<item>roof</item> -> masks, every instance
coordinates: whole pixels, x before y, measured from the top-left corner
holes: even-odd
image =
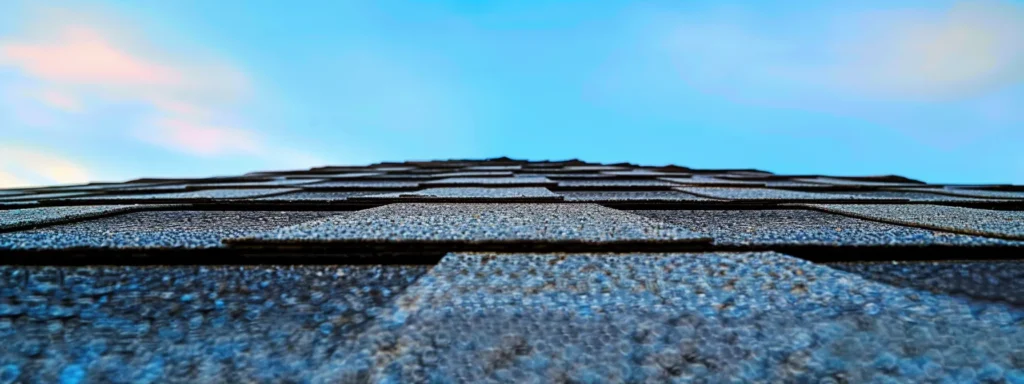
[[[1024,376],[1024,284],[1024,186],[934,185],[898,176],[779,175],[754,169],[704,170],[672,165],[598,164],[576,160],[535,162],[500,158],[483,160],[418,161],[266,172],[198,179],[142,179],[127,182],[0,190],[0,339],[0,382],[284,382],[741,382],[992,381],[1020,382]]]

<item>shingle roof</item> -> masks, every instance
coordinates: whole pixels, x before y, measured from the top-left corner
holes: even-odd
[[[581,161],[535,162],[500,158],[487,160],[421,161],[264,172],[203,179],[156,179],[0,191],[0,341],[0,382],[573,382],[1019,382],[1024,376],[1024,300],[1024,188],[1016,186],[933,185],[897,176],[780,175],[749,169],[702,170],[684,167],[589,163]]]

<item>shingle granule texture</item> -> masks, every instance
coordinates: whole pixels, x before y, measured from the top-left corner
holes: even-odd
[[[592,204],[566,204],[552,203],[530,204],[421,203],[399,203],[352,212],[346,215],[326,218],[252,236],[244,242],[271,242],[278,243],[301,242],[402,242],[407,241],[430,242],[515,242],[519,241],[607,243],[643,241],[652,243],[706,241],[690,232],[663,222]]]
[[[360,199],[381,200],[400,200],[404,199],[421,200],[438,200],[442,201],[455,200],[528,200],[533,201],[537,200],[558,201],[564,200],[560,195],[555,194],[543,187],[520,187],[498,188],[472,187],[445,187],[441,188],[430,188],[418,191],[385,193],[361,196]]]
[[[384,307],[427,270],[427,266],[322,266],[26,267],[0,266],[0,379],[21,383],[136,383],[169,382],[194,383],[281,382],[334,383],[344,373],[329,370],[333,363],[355,353],[342,347],[362,332]]]
[[[559,191],[558,194],[565,196],[565,201],[596,202],[653,202],[651,201],[664,202],[697,201],[716,201],[716,199],[707,198],[674,191]]]
[[[247,211],[152,211],[130,213],[109,217],[18,232],[0,233],[0,249],[32,250],[78,248],[134,249],[212,248],[221,246],[221,240],[228,237],[239,237],[276,229],[312,220],[344,213],[295,211],[291,212]]]
[[[362,179],[350,181],[332,181],[303,185],[302,188],[306,190],[360,190],[383,189],[413,189],[419,186],[419,182],[401,181],[392,181]]]
[[[95,201],[99,202],[110,201],[200,201],[207,201],[254,198],[296,191],[296,189],[278,188],[269,188],[267,189],[215,189],[186,192],[174,193],[134,194],[112,195],[94,195],[85,197],[66,199],[73,201]]]
[[[932,190],[936,193],[946,194],[958,196],[962,196],[986,198],[1009,199],[1024,200],[1024,192],[1020,191],[1003,191],[983,190],[979,190],[955,188],[945,188]]]
[[[446,178],[438,180],[428,181],[421,183],[426,186],[470,186],[474,185],[493,186],[540,186],[553,185],[556,183],[544,177],[458,177],[454,178]]]
[[[1024,261],[1012,260],[1008,261],[980,261],[976,262],[958,261],[924,262],[879,262],[839,263],[829,264],[829,267],[857,274],[869,279],[892,285],[955,295],[967,296],[976,300],[987,300],[1004,302],[1019,306],[1024,306]]]
[[[677,185],[669,182],[657,180],[642,180],[620,179],[614,180],[596,179],[594,180],[563,180],[558,182],[558,186],[564,188],[654,188],[667,189]]]
[[[288,187],[318,182],[318,179],[282,179],[284,180],[260,181],[246,181],[219,183],[204,183],[200,182],[194,183],[188,183],[188,187],[221,188],[267,188],[287,186]]]
[[[741,254],[669,254],[575,255],[555,254],[450,254],[404,292],[358,340],[358,352],[331,363],[331,372],[345,372],[344,380],[367,379],[372,382],[849,382],[960,382],[965,377],[998,378],[1023,364],[1024,329],[1019,322],[1024,313],[1008,305],[976,302],[878,283],[858,276],[775,253]]]
[[[1012,202],[1012,200],[1008,200],[990,199],[973,197],[946,195],[926,192],[924,189],[920,191],[864,191],[842,192],[842,194],[859,195],[871,197],[905,199],[914,202],[958,203],[970,202],[973,203],[999,202]]]
[[[840,246],[916,246],[937,245],[976,246],[1009,245],[1024,246],[1022,242],[943,232],[865,220],[840,215],[807,210],[637,210],[629,212],[654,219],[662,220],[702,235],[713,238],[716,245],[746,246],[795,245]]]
[[[369,195],[380,193],[380,191],[328,191],[320,192],[305,191],[301,192],[295,192],[259,198],[255,200],[260,202],[264,201],[273,202],[297,202],[301,203],[314,202],[330,203],[331,202],[344,201],[351,197]]]
[[[0,229],[6,229],[42,225],[65,222],[92,217],[113,214],[120,212],[126,212],[141,208],[136,205],[109,205],[107,206],[79,206],[57,207],[42,207],[0,210]]]
[[[749,181],[737,180],[721,179],[710,177],[704,177],[696,176],[692,178],[659,178],[662,180],[685,185],[696,185],[719,186],[731,186],[735,185],[740,186],[749,186],[753,187],[766,185],[763,181]]]
[[[34,201],[43,200],[64,198],[80,196],[86,196],[90,194],[86,192],[59,192],[57,193],[41,193],[22,195],[0,197],[0,201],[7,201],[11,202],[24,201]]]
[[[898,224],[970,234],[1017,239],[1024,239],[1024,211],[1002,211],[933,205],[875,205],[853,204],[814,204],[809,206],[813,208],[845,215]]]
[[[685,192],[707,197],[740,201],[835,201],[866,200],[877,201],[881,200],[898,201],[903,199],[893,198],[875,197],[851,194],[843,194],[837,193],[831,194],[764,188],[741,188],[719,187],[677,187],[676,189]]]
[[[801,181],[833,185],[846,186],[880,187],[910,187],[925,186],[925,184],[917,183],[896,182],[856,180],[835,178],[821,177],[817,178],[798,178],[794,180]]]

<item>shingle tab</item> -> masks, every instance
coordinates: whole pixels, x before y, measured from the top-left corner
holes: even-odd
[[[539,382],[560,378],[568,382],[809,382],[839,378],[853,382],[885,381],[912,382],[928,377],[955,378],[964,371],[1007,370],[1015,365],[1018,346],[1024,344],[1024,330],[1018,324],[1020,312],[1006,306],[968,302],[928,292],[894,287],[776,253],[740,254],[633,254],[611,255],[521,254],[452,254],[406,290],[359,340],[357,350],[366,351],[337,362],[334,370],[375,382]]]
[[[649,188],[668,189],[677,185],[669,182],[657,180],[645,180],[641,179],[637,180],[627,179],[597,179],[595,180],[563,180],[558,182],[558,187],[563,188],[577,188],[581,189],[588,188],[592,189],[609,188],[638,188],[636,189]]]
[[[365,179],[360,180],[346,181],[331,181],[312,184],[301,186],[305,190],[365,190],[382,189],[386,190],[391,189],[414,189],[419,187],[419,183],[411,181],[392,181]]]
[[[38,193],[12,196],[0,197],[0,202],[36,201],[43,200],[55,199],[89,195],[91,193],[85,192],[58,192],[56,193]]]
[[[27,227],[72,221],[86,218],[106,215],[140,209],[138,205],[107,205],[105,206],[78,206],[56,207],[42,207],[0,210],[0,229],[6,229]]]
[[[0,337],[5,345],[0,350],[0,379],[22,383],[68,383],[80,378],[84,383],[135,383],[158,382],[209,383],[259,382],[336,382],[343,373],[331,370],[338,360],[357,353],[344,347],[362,333],[379,312],[430,267],[420,266],[299,266],[268,266],[26,267],[0,266]]]
[[[837,263],[829,264],[829,267],[860,275],[866,278],[887,284],[961,296],[966,296],[974,300],[988,300],[1008,303],[1019,306],[1024,306],[1024,261],[1016,260],[1001,261],[921,261]]]
[[[269,188],[267,189],[216,189],[181,192],[145,194],[119,194],[93,195],[84,197],[72,198],[62,200],[85,202],[153,202],[157,201],[178,202],[196,202],[239,199],[262,197],[296,191],[298,189],[280,188]]]
[[[859,200],[874,201],[883,201],[898,202],[907,200],[896,198],[874,197],[861,195],[834,193],[830,194],[766,188],[741,188],[719,187],[677,187],[676,189],[685,192],[708,197],[740,201],[758,202],[785,201],[803,201],[807,202],[826,201],[855,201]]]
[[[439,180],[426,181],[421,184],[428,186],[434,186],[438,187],[445,186],[471,186],[475,185],[484,186],[542,186],[555,185],[556,183],[544,177],[460,177],[456,178],[446,178]]]
[[[82,248],[131,249],[213,248],[221,246],[221,240],[230,237],[239,237],[276,229],[307,221],[344,213],[330,212],[204,211],[152,211],[129,213],[115,216],[18,232],[0,233],[0,249],[32,250]]]
[[[517,200],[530,201],[559,201],[563,200],[562,196],[553,193],[545,188],[539,187],[520,187],[498,188],[470,187],[444,187],[442,188],[430,188],[418,191],[384,193],[360,196],[359,200],[386,200],[390,201],[397,200],[434,201],[474,201],[478,200],[485,201],[513,201]]]
[[[813,208],[845,215],[898,224],[970,234],[1017,239],[1024,239],[1024,211],[1001,211],[934,205],[878,205],[856,204],[814,204],[809,206]]]
[[[926,190],[920,191],[868,191],[842,192],[842,194],[862,195],[872,197],[905,199],[912,202],[958,203],[1010,203],[1014,200],[1005,200],[962,196],[946,195],[926,192]]]
[[[935,193],[947,194],[957,196],[1004,199],[1009,199],[1024,200],[1024,192],[1018,191],[999,191],[972,189],[950,188],[943,189],[939,189],[929,190]]]
[[[294,192],[266,197],[256,198],[255,201],[260,202],[288,202],[307,203],[311,202],[328,203],[344,201],[351,197],[358,196],[362,196],[380,193],[382,191],[323,191],[319,192],[311,191],[302,191],[300,192]]]
[[[716,245],[744,246],[799,245],[834,246],[921,246],[932,245],[959,246],[977,246],[1010,245],[1024,248],[1024,243],[983,237],[941,232],[853,218],[840,215],[807,210],[638,210],[630,212],[647,217],[665,221],[702,235],[713,238]]]
[[[529,241],[549,243],[569,242],[600,243],[633,242],[640,241],[653,243],[706,241],[689,232],[665,223],[620,211],[591,204],[549,204],[401,203],[352,212],[348,215],[327,218],[257,235],[243,241],[248,242],[288,243],[295,242],[391,242],[508,242]]]
[[[697,196],[675,191],[595,191],[585,190],[583,191],[559,191],[558,194],[565,196],[565,201],[596,202],[676,202],[687,201],[691,202],[708,201],[720,201],[720,200]]]

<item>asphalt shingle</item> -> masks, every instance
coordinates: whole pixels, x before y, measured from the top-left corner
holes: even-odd
[[[257,198],[254,201],[261,202],[285,202],[308,203],[312,202],[317,203],[328,203],[344,201],[351,197],[368,195],[380,193],[380,191],[325,191],[321,192],[307,191],[301,191],[265,197]]]
[[[0,197],[0,202],[36,201],[54,199],[66,198],[80,196],[87,196],[91,194],[88,192],[58,192],[54,193],[37,193],[31,194]]]
[[[308,190],[320,190],[324,191],[337,190],[365,190],[382,189],[386,190],[393,189],[397,190],[402,189],[414,189],[419,187],[419,183],[411,181],[392,181],[365,179],[360,180],[346,181],[332,181],[303,185],[301,189]]]
[[[556,183],[544,177],[460,177],[456,178],[446,178],[438,180],[426,181],[422,183],[425,186],[432,186],[436,187],[449,186],[496,186],[544,186],[555,185]]]
[[[642,189],[649,188],[664,189],[666,190],[677,185],[666,181],[637,179],[638,180],[624,179],[597,179],[595,180],[563,180],[558,182],[558,187],[563,188],[590,189],[613,188],[633,188]]]
[[[1005,261],[947,261],[875,262],[841,263],[829,264],[829,267],[860,275],[869,279],[892,285],[968,297],[974,300],[988,300],[1008,303],[1019,306],[1024,306],[1024,261],[1015,260]]]
[[[520,187],[498,188],[472,187],[446,187],[442,188],[430,188],[418,191],[385,193],[360,196],[359,200],[375,200],[400,201],[404,200],[423,201],[515,201],[559,201],[563,200],[562,196],[553,193],[545,188],[539,187]]]
[[[924,229],[883,223],[810,210],[638,210],[629,212],[654,219],[662,220],[702,235],[713,238],[716,245],[743,246],[799,245],[832,246],[920,246],[933,245],[956,246],[982,246],[1003,245],[1024,246],[1024,242],[1020,242],[928,230]]]
[[[707,197],[739,201],[756,202],[772,202],[785,201],[806,202],[829,201],[856,201],[860,200],[871,201],[907,201],[902,199],[894,198],[875,197],[851,194],[806,192],[766,188],[741,188],[719,187],[677,187],[676,189],[685,192]]]
[[[430,267],[426,266],[268,266],[26,267],[0,266],[0,339],[5,344],[0,350],[0,380],[29,383],[138,383],[161,382],[207,383],[257,382],[336,382],[343,373],[331,370],[336,362],[357,352],[346,348],[391,301]]]
[[[140,209],[138,205],[107,205],[105,206],[78,206],[56,207],[41,207],[0,210],[0,229],[7,229],[28,227],[65,222],[87,218],[101,216]]]
[[[604,202],[679,202],[683,201],[696,202],[718,201],[720,200],[697,196],[675,191],[593,191],[586,190],[582,191],[559,191],[558,194],[563,195],[566,201],[593,202],[599,203]]]
[[[1004,191],[984,190],[972,189],[950,188],[943,189],[929,190],[935,193],[946,194],[956,196],[1003,199],[1009,199],[1024,200],[1024,192],[1020,191]]]
[[[1002,211],[933,205],[878,205],[856,204],[814,204],[809,206],[813,208],[845,215],[897,224],[985,236],[991,236],[1015,239],[1024,239],[1024,211]]]
[[[69,249],[88,248],[119,249],[157,249],[210,248],[219,247],[223,238],[245,236],[276,229],[312,220],[343,213],[298,211],[293,212],[244,211],[151,211],[129,213],[74,223],[58,225],[18,232],[0,233],[0,249],[15,250]]]
[[[469,242],[473,243],[530,241],[555,244],[561,242],[611,244],[619,242],[686,243],[705,240],[689,232],[659,221],[592,204],[564,204],[554,203],[530,204],[419,203],[401,203],[351,212],[347,215],[327,218],[260,234],[238,241],[249,243],[278,243],[311,242],[341,243],[348,242]]]
[[[341,381],[359,378],[373,382],[541,382],[550,380],[572,382],[819,382],[824,381],[873,382],[914,382],[932,378],[938,381],[960,381],[963,375],[999,377],[1018,366],[1024,331],[1018,324],[1021,311],[1004,305],[971,302],[923,291],[894,287],[776,253],[739,254],[450,254],[398,297],[359,339],[355,350],[363,351],[335,362],[333,370],[347,374]]]
[[[266,189],[216,189],[181,192],[142,194],[109,194],[63,199],[59,200],[83,202],[202,202],[224,200],[231,200],[255,198],[296,191],[298,189],[278,188],[268,188]]]

